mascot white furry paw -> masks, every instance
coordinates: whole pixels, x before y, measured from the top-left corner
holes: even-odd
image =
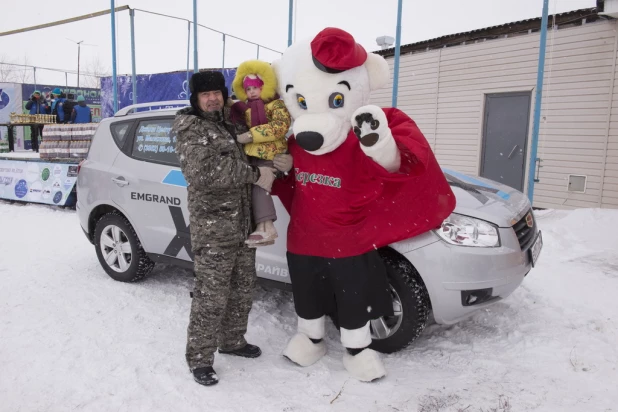
[[[294,120],[293,135],[288,142],[295,166],[287,180],[275,182],[274,190],[290,213],[288,232],[288,260],[298,321],[298,332],[288,343],[283,355],[301,366],[309,366],[325,355],[325,315],[336,312],[341,328],[341,341],[346,350],[342,363],[351,375],[362,381],[371,381],[385,376],[386,372],[378,353],[371,348],[371,321],[394,314],[386,268],[380,256],[381,248],[438,227],[454,208],[455,199],[426,140],[412,120],[398,109],[368,105],[370,93],[386,85],[389,78],[389,66],[381,56],[367,53],[348,32],[328,27],[310,41],[298,42],[286,50],[281,59],[273,63],[278,78],[279,92]]]

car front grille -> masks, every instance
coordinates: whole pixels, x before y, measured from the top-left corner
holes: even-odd
[[[519,242],[522,251],[527,251],[534,241],[536,232],[536,221],[533,213],[531,209],[524,215],[525,216],[512,226],[515,232]]]

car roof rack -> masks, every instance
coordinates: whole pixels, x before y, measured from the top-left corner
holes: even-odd
[[[167,110],[172,109],[179,106],[190,106],[190,100],[172,100],[170,101],[165,101],[142,103],[128,106],[121,109],[117,111],[114,115],[114,117],[118,117],[125,116],[129,114],[134,114],[136,109],[145,108],[167,106],[171,106],[157,109],[154,110]]]

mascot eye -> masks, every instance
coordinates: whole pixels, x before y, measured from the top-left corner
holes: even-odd
[[[337,92],[330,94],[329,101],[329,107],[332,108],[339,108],[343,107],[344,103],[344,98],[343,94]]]
[[[300,107],[304,110],[308,109],[307,108],[307,105],[306,100],[303,95],[297,94],[297,101]]]

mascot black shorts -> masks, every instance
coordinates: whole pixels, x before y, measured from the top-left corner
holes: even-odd
[[[347,329],[357,329],[363,326],[370,320],[393,315],[392,301],[385,264],[376,250],[361,255],[343,258],[328,258],[299,255],[287,252],[287,257],[292,284],[295,307],[298,316],[305,319],[314,319],[333,313],[337,313],[340,326]]]

